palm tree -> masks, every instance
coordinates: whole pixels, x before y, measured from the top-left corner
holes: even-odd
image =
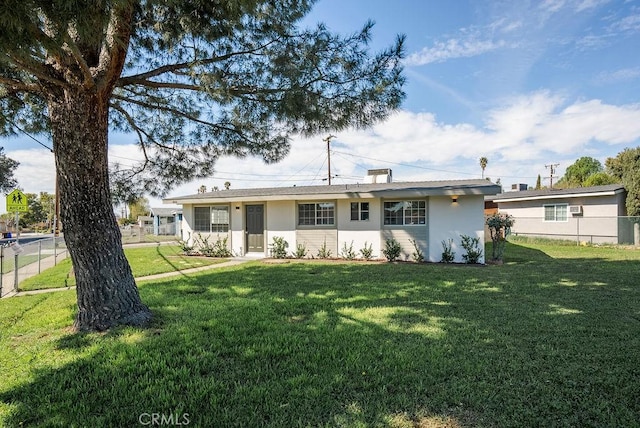
[[[488,163],[488,159],[485,157],[480,157],[479,162],[482,169],[482,178],[484,178],[484,172],[486,167]]]

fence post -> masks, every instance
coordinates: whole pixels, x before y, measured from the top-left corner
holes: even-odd
[[[38,242],[38,274],[42,273],[41,272],[41,267],[42,243],[40,239]]]
[[[55,233],[53,237],[52,236],[53,242],[54,260],[54,266],[57,265],[57,251],[56,238]]]
[[[19,277],[18,271],[19,269],[18,266],[19,260],[19,256],[16,252],[14,255],[14,290],[17,294],[18,291]]]
[[[640,246],[640,223],[636,223],[638,222],[634,223],[634,245],[636,246]]]
[[[0,298],[2,295],[4,280],[4,245],[0,247]]]

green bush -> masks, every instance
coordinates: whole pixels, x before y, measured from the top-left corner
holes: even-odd
[[[483,253],[482,249],[480,249],[480,238],[465,235],[461,235],[462,243],[461,241],[461,246],[465,249],[466,253],[462,256],[466,263],[470,264],[474,264],[478,263]]]
[[[287,257],[287,249],[289,246],[288,242],[283,238],[285,237],[273,236],[273,242],[271,252],[271,256],[274,258],[282,259]]]
[[[355,259],[356,255],[357,255],[353,248],[353,241],[351,241],[351,243],[349,247],[347,247],[347,244],[345,240],[341,252],[341,257],[342,257],[347,260],[351,260]]]
[[[492,242],[492,260],[497,261],[503,261],[504,252],[506,245],[506,239],[509,234],[511,228],[515,222],[515,221],[512,215],[500,213],[495,213],[487,218],[486,223],[489,229]]]
[[[228,237],[226,236],[223,238],[218,237],[215,243],[211,244],[209,241],[211,236],[204,237],[199,232],[198,238],[194,240],[194,248],[197,248],[197,251],[201,254],[208,257],[216,257],[221,258],[226,257],[230,257],[233,255],[231,251],[228,247]]]
[[[419,246],[416,240],[412,239],[410,239],[410,241],[414,247],[414,252],[412,253],[412,257],[415,262],[420,263],[424,261],[424,255]]]
[[[368,244],[365,240],[364,247],[358,251],[360,252],[360,253],[365,260],[371,260],[372,258],[373,249],[372,248],[372,244]]]
[[[390,238],[385,241],[385,247],[382,251],[385,256],[390,263],[398,259],[401,253],[402,249],[400,244],[394,238]]]
[[[306,257],[308,253],[305,243],[300,244],[300,243],[296,245],[296,250],[293,254],[295,258],[300,259]]]
[[[331,257],[332,251],[327,247],[326,240],[325,240],[322,245],[318,251],[317,256],[322,259],[326,259]]]
[[[453,241],[454,240],[450,239],[446,241],[445,240],[441,241],[443,249],[441,260],[442,263],[453,263],[455,259],[455,253],[452,249]]]

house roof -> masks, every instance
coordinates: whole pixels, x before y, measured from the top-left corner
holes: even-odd
[[[563,189],[548,189],[521,191],[508,192],[497,194],[489,199],[497,203],[504,202],[510,202],[530,200],[556,199],[563,198],[602,196],[607,196],[625,192],[623,184],[612,184],[608,185]]]
[[[173,216],[177,213],[181,213],[183,209],[177,208],[150,208],[151,214],[152,216],[165,217],[169,217]]]
[[[486,180],[477,179],[473,180],[425,181],[364,184],[350,184],[262,188],[238,189],[223,190],[162,199],[164,203],[185,204],[221,202],[236,202],[250,200],[260,201],[267,200],[316,200],[325,198],[338,199],[372,198],[381,197],[420,197],[444,195],[493,195],[500,191],[501,187]]]

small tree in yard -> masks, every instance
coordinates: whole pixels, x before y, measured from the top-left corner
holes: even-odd
[[[503,257],[506,244],[506,239],[509,234],[511,228],[515,222],[514,218],[511,215],[502,213],[496,213],[487,218],[486,223],[489,229],[492,241],[492,261],[499,262],[503,261]]]
[[[105,330],[117,325],[146,325],[152,317],[149,308],[142,302],[122,246],[121,237],[112,207],[112,189],[117,191],[114,200],[125,201],[136,195],[162,196],[173,186],[213,174],[215,161],[222,156],[260,156],[267,162],[276,162],[288,154],[292,135],[310,136],[352,128],[364,128],[382,120],[399,107],[404,97],[402,76],[403,36],[387,49],[375,54],[369,48],[373,24],[368,22],[361,31],[344,37],[331,33],[323,24],[305,28],[303,19],[313,6],[314,0],[241,0],[189,1],[137,0],[3,0],[0,16],[0,135],[14,135],[19,130],[50,135],[53,145],[66,243],[76,274],[78,308],[74,326],[79,330]],[[144,161],[130,169],[108,168],[109,130],[134,134]]]

